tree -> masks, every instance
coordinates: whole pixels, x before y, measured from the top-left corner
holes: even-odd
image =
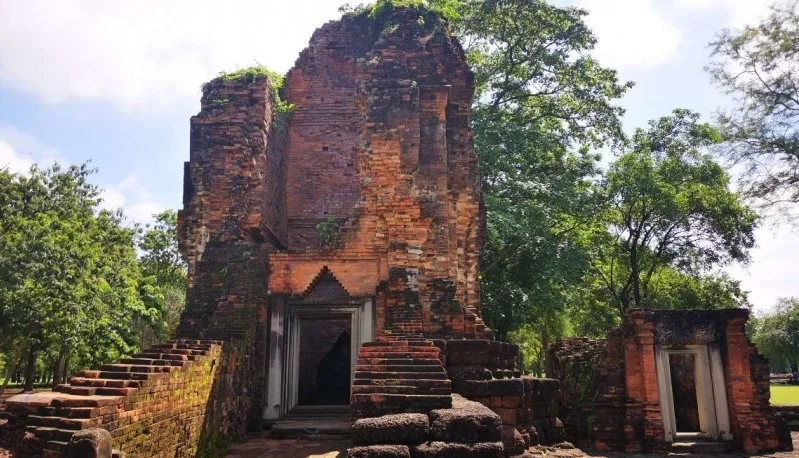
[[[602,225],[590,236],[590,245],[594,250],[594,269],[622,314],[631,308],[651,308],[653,296],[653,282],[664,267],[671,267],[682,273],[696,275],[713,267],[735,261],[748,262],[748,251],[754,244],[753,232],[758,218],[729,187],[730,178],[723,168],[701,150],[722,141],[719,133],[708,124],[699,122],[699,115],[686,110],[674,110],[673,115],[650,121],[648,130],[638,129],[633,136],[630,148],[612,163],[602,184],[606,208],[602,216]]]
[[[42,358],[48,359],[54,369],[54,381],[59,382],[65,378],[71,363],[80,367],[108,362],[136,350],[136,335],[131,326],[133,318],[157,319],[154,309],[148,308],[139,293],[141,276],[134,246],[136,229],[122,226],[122,213],[98,210],[99,190],[87,180],[94,171],[85,165],[63,168],[57,164],[45,169],[33,166],[27,174],[15,174],[0,169],[0,318],[0,332],[4,339],[0,347],[8,356],[21,344],[25,354],[25,390],[32,390],[37,363]]]
[[[754,325],[753,340],[761,353],[770,359],[772,368],[781,368],[788,367],[795,378],[799,376],[799,299],[793,297],[779,299],[774,309],[757,318]]]
[[[589,152],[589,148],[623,140],[620,118],[624,110],[613,103],[631,87],[631,83],[620,83],[616,72],[602,67],[588,54],[597,41],[584,22],[585,10],[571,7],[557,7],[540,0],[469,0],[460,3],[456,19],[451,21],[454,31],[466,48],[477,86],[472,122],[487,213],[487,235],[481,263],[483,315],[501,340],[524,324],[555,315],[564,309],[568,285],[576,283],[588,267],[586,254],[575,241],[575,233],[590,220],[596,206],[592,183],[597,172],[598,156]]]
[[[718,121],[722,134],[727,141],[717,149],[734,163],[742,166],[741,174],[744,193],[766,207],[781,208],[799,202],[799,132],[796,127],[799,120],[799,67],[796,62],[799,55],[799,18],[795,2],[774,4],[770,15],[759,24],[738,30],[724,29],[711,45],[713,59],[707,69],[717,85],[733,97],[736,106],[719,114]]]
[[[186,281],[186,265],[179,252],[177,240],[177,213],[173,210],[166,210],[155,215],[155,222],[152,226],[147,225],[138,241],[138,247],[141,253],[139,261],[143,278],[140,293],[147,306],[158,311],[159,318],[152,322],[143,317],[135,324],[140,340],[139,346],[143,348],[167,339],[176,328],[182,311],[185,305]]]

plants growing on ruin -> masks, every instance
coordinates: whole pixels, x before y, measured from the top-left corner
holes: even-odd
[[[315,226],[319,234],[320,240],[320,246],[323,248],[337,248],[340,242],[340,227],[333,217],[329,217]]]
[[[265,66],[259,63],[249,67],[239,69],[232,72],[219,72],[219,78],[224,82],[229,83],[234,82],[248,85],[252,85],[263,78],[268,79],[270,84],[270,95],[272,104],[273,116],[272,125],[273,129],[276,133],[280,133],[284,131],[287,125],[288,120],[294,108],[293,104],[289,103],[282,98],[280,94],[284,83],[284,76],[270,70]],[[220,97],[212,99],[212,103],[216,105],[227,105],[231,101],[227,98]],[[208,91],[211,83],[205,83],[202,88],[203,92]]]

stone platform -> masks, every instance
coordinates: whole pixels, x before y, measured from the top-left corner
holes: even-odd
[[[348,406],[302,406],[294,409],[283,419],[273,424],[270,430],[272,439],[334,440],[348,441],[350,434],[350,412]]]

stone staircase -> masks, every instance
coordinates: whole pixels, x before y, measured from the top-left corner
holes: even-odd
[[[27,430],[43,442],[44,457],[64,456],[69,441],[75,432],[86,429],[100,427],[109,430],[114,438],[127,433],[126,426],[136,423],[140,414],[139,408],[147,402],[145,396],[152,398],[159,395],[158,379],[169,378],[171,373],[180,371],[198,359],[209,355],[214,347],[222,343],[214,341],[179,340],[155,346],[130,358],[123,358],[120,363],[103,365],[99,370],[80,371],[65,384],[56,386],[53,392],[43,392],[27,395],[19,395],[8,400],[8,410],[24,419]]]
[[[427,413],[432,410],[451,407],[451,384],[439,355],[441,350],[430,340],[424,339],[420,334],[405,334],[397,336],[383,336],[378,341],[364,343],[360,349],[355,369],[350,409],[353,421],[362,418],[402,413]]]
[[[732,444],[727,441],[715,440],[708,438],[696,437],[698,438],[681,438],[672,443],[670,452],[678,454],[695,454],[699,455],[714,454],[718,454],[727,456],[732,449]]]

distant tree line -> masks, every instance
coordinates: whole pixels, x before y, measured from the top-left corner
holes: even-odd
[[[100,189],[88,180],[94,171],[86,165],[63,167],[57,164],[47,168],[32,167],[26,174],[0,170],[0,392],[13,380],[23,381],[25,390],[32,390],[35,382],[53,384],[62,383],[76,370],[111,362],[135,352],[140,348],[166,339],[177,323],[185,295],[185,267],[177,251],[175,227],[177,214],[171,210],[155,215],[154,225],[126,224],[122,210],[112,211],[101,209]]]

